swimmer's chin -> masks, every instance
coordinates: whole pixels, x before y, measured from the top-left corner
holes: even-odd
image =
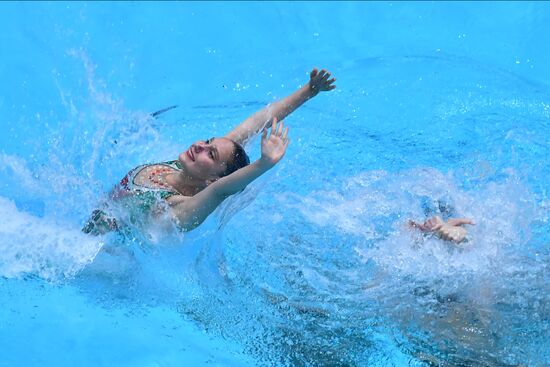
[[[183,153],[180,153],[178,157],[178,161],[183,165],[186,163],[186,159],[188,159],[186,155],[186,152],[181,152]]]

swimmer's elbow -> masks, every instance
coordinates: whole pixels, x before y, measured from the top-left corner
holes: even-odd
[[[183,231],[190,231],[194,229],[204,222],[208,215],[200,211],[201,210],[197,211],[192,208],[187,207],[184,205],[176,206],[172,211],[174,222],[179,229]]]
[[[205,221],[208,216],[213,212],[224,199],[233,193],[229,190],[225,190],[212,184],[206,189],[191,197],[186,198],[173,206],[172,207],[172,213],[176,219],[177,226],[184,230],[188,231],[195,228]]]
[[[188,232],[198,227],[201,223],[202,222],[184,220],[177,218],[176,221],[176,225],[179,230],[183,232]]]
[[[185,215],[177,215],[175,216],[174,217],[174,221],[178,229],[185,232],[188,232],[194,229],[200,225],[205,220],[200,220],[199,218],[191,216]]]

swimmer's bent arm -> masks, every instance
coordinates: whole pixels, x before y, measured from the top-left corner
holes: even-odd
[[[185,230],[190,230],[195,228],[199,225],[228,197],[243,190],[249,184],[271,168],[283,157],[289,142],[287,138],[288,128],[283,129],[283,121],[276,129],[276,119],[273,119],[271,135],[267,138],[267,130],[264,130],[262,137],[262,154],[261,158],[251,164],[215,181],[203,190],[192,197],[175,196],[167,199],[172,208],[172,212],[176,218],[179,226]]]
[[[222,178],[211,184],[203,190],[192,197],[175,196],[168,199],[168,201],[172,206],[172,211],[177,220],[178,225],[185,230],[190,230],[195,228],[203,222],[225,199],[231,195],[239,192],[258,177],[271,168],[260,159],[255,162],[229,175]]]
[[[294,111],[304,103],[315,96],[321,91],[329,91],[336,87],[333,83],[335,82],[335,78],[330,79],[331,73],[323,69],[319,72],[315,67],[310,74],[310,80],[302,87],[292,94],[262,109],[249,117],[224,137],[226,137],[240,144],[244,144],[248,139],[264,129],[273,117],[280,121]]]

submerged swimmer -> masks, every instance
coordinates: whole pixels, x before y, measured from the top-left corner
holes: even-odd
[[[421,206],[427,219],[422,224],[410,219],[408,223],[409,227],[417,229],[426,234],[431,233],[444,240],[459,244],[467,239],[467,230],[462,226],[467,224],[472,225],[476,224],[470,218],[453,218],[457,215],[455,212],[454,206],[449,198],[445,198],[433,199],[424,195],[421,199]]]
[[[418,223],[412,220],[409,221],[409,226],[416,228],[425,233],[433,233],[442,239],[453,242],[457,244],[466,240],[467,230],[462,226],[467,224],[472,225],[476,224],[470,218],[451,218],[446,222],[438,216],[435,216],[422,223]]]
[[[191,230],[199,225],[228,197],[243,190],[251,182],[270,169],[282,159],[289,143],[288,128],[284,128],[283,119],[308,100],[314,97],[320,92],[334,89],[335,78],[331,78],[331,72],[314,68],[311,72],[309,82],[289,96],[274,103],[250,116],[225,136],[195,142],[175,160],[166,162],[142,165],[131,170],[112,191],[109,197],[113,202],[127,201],[155,218],[166,212],[173,216],[178,227],[184,230]],[[97,235],[116,230],[123,226],[121,222],[104,211],[98,209],[93,212],[91,217],[84,227],[83,232]],[[261,158],[250,164],[248,156],[242,146],[247,140],[263,130],[261,148]],[[268,126],[271,121],[271,133],[267,134]]]

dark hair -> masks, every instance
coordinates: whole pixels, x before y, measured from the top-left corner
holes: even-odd
[[[239,169],[249,165],[250,161],[248,156],[242,146],[235,141],[231,140],[234,146],[232,159],[226,162],[226,169],[223,174],[224,177],[238,170]]]

